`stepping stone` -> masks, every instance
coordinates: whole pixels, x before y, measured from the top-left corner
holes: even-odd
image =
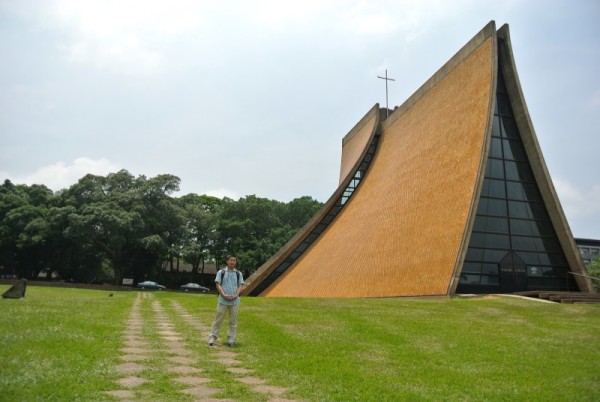
[[[265,394],[273,394],[278,396],[282,394],[287,391],[287,389],[282,387],[273,386],[265,385],[258,385],[252,388],[252,389],[257,392]]]
[[[221,351],[217,353],[215,353],[216,358],[217,357],[222,358],[233,358],[237,357],[238,354],[234,352],[225,351]]]
[[[146,369],[148,367],[132,362],[127,362],[129,363],[124,363],[117,366],[116,367],[117,370],[123,373],[135,373]]]
[[[239,378],[236,378],[236,380],[245,384],[252,385],[260,385],[265,383],[266,382],[264,379],[257,377],[243,377]]]
[[[129,355],[124,355],[120,356],[121,360],[128,362],[132,362],[145,360],[149,358],[150,357],[139,354],[127,354]]]
[[[117,382],[123,387],[128,388],[132,388],[137,387],[146,382],[147,382],[147,380],[143,378],[132,376],[133,377],[129,377],[118,379]]]
[[[208,398],[202,398],[195,401],[202,402],[237,402],[234,400],[230,399],[226,399]],[[294,402],[296,402],[295,400]]]
[[[173,380],[187,385],[193,385],[191,386],[204,384],[209,382],[213,380],[207,378],[197,377],[187,376],[189,377],[185,377],[173,378]]]
[[[183,341],[183,338],[178,336],[163,336],[163,339],[167,341]]]
[[[135,395],[133,391],[127,390],[116,390],[114,391],[106,391],[105,393],[109,395],[120,399],[131,398]]]
[[[226,365],[234,365],[241,364],[241,361],[229,358],[224,358],[220,359],[213,360],[213,361]]]
[[[176,336],[181,335],[178,332],[170,330],[162,330],[158,331],[158,333],[164,336]]]
[[[178,356],[174,357],[170,357],[166,359],[176,363],[183,364],[191,364],[197,361],[194,359],[182,356]]]
[[[254,373],[254,370],[250,369],[243,368],[239,367],[228,367],[227,370],[228,371],[235,374],[247,374]]]
[[[207,397],[212,395],[221,391],[220,389],[217,389],[204,386],[197,386],[199,387],[190,388],[182,390],[179,391],[183,393],[184,393],[198,397]]]
[[[185,356],[193,354],[193,352],[188,349],[182,348],[175,348],[169,350],[169,353],[174,354],[180,356]]]
[[[152,351],[147,349],[142,348],[130,347],[126,347],[120,349],[123,353],[128,354],[144,354],[149,353]]]
[[[145,341],[137,340],[126,340],[124,343],[126,347],[137,348],[143,348],[148,347],[149,343]]]
[[[201,369],[189,366],[177,366],[175,367],[171,367],[167,368],[167,372],[168,371],[175,374],[196,374],[202,372],[203,370]]]

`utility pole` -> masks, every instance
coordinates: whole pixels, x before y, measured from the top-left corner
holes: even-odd
[[[387,70],[386,68],[385,73],[385,77],[377,76],[379,79],[383,79],[385,80],[386,96],[386,119],[389,115],[389,111],[388,94],[388,81],[395,81],[395,79],[389,78],[388,79]]]

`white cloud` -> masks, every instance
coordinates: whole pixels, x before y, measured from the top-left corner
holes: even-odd
[[[207,11],[211,6],[211,2],[198,2],[190,0],[179,0],[168,2],[144,0],[106,0],[102,1],[56,0],[54,2],[38,5],[37,16],[39,24],[46,29],[58,29],[65,34],[63,38],[55,47],[63,52],[70,61],[85,64],[89,64],[100,70],[106,70],[119,73],[151,75],[161,70],[168,57],[164,53],[165,43],[177,35],[197,28],[206,21]],[[15,10],[22,15],[23,9]]]
[[[37,184],[43,184],[54,191],[64,189],[69,187],[87,174],[91,174],[104,176],[110,173],[118,171],[122,168],[104,158],[95,160],[85,157],[81,157],[76,159],[70,164],[61,161],[51,165],[44,166],[38,169],[33,173],[21,176],[12,176],[9,174],[2,174],[2,176],[7,178],[16,184],[24,184],[28,185]]]

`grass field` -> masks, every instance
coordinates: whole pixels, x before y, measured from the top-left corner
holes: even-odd
[[[441,299],[290,299],[244,298],[241,307],[238,343],[232,350],[239,354],[242,367],[250,368],[271,384],[289,389],[281,398],[311,401],[600,401],[600,306],[550,304],[505,297]],[[116,366],[121,363],[124,330],[138,292],[115,292],[111,298],[106,291],[29,287],[25,300],[0,300],[0,401],[113,400],[104,392],[118,389]],[[216,296],[165,292],[153,292],[141,301],[140,310],[149,323],[154,313],[152,307],[158,303],[191,347],[204,374],[225,390],[213,397],[247,401],[261,401],[267,398],[234,381],[225,369],[211,362],[205,336],[185,323],[172,307],[177,303],[208,326],[214,317]],[[141,400],[194,400],[191,396],[176,392],[179,386],[169,381],[170,375],[162,370],[167,363],[157,352],[151,372],[145,374],[153,382],[143,386],[149,393]],[[144,327],[144,335],[160,349],[155,327]],[[0,293],[9,287],[0,285]]]

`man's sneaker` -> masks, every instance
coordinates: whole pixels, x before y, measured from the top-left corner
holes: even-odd
[[[212,339],[209,339],[208,344],[209,346],[213,346],[214,344],[214,339],[210,338]]]
[[[235,346],[234,345],[234,341],[228,341],[227,345],[231,347]]]

